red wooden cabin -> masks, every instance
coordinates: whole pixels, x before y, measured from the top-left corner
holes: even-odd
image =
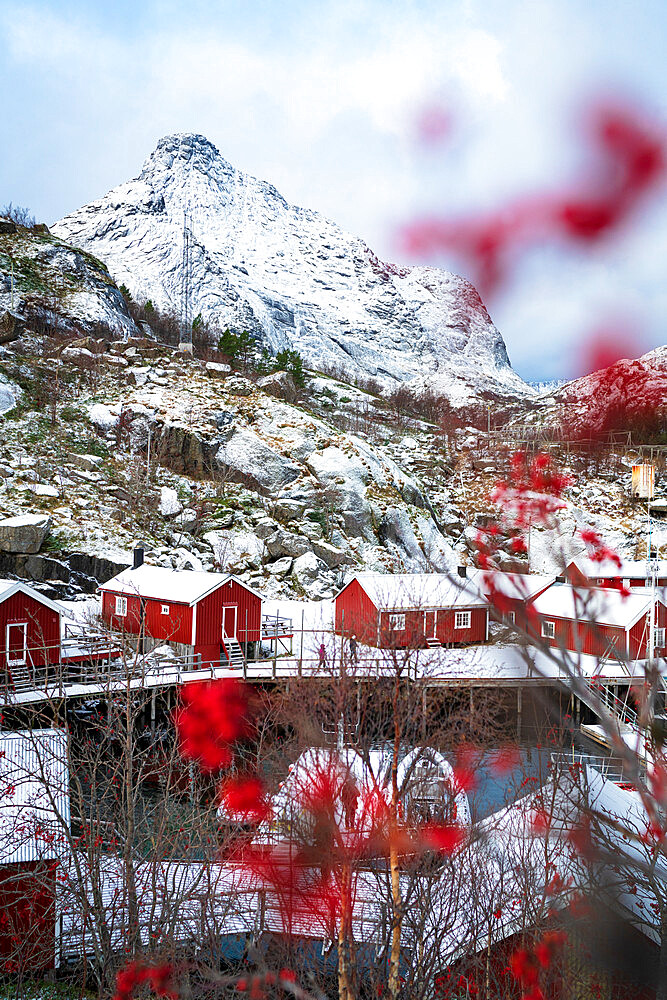
[[[67,849],[70,809],[67,751],[67,734],[62,730],[36,730],[9,732],[0,735],[0,783],[4,791],[0,801],[0,889],[0,960],[4,972],[20,972],[28,976],[54,967],[56,959],[57,870],[59,861]]]
[[[646,560],[621,561],[620,567],[612,560],[596,561],[586,556],[579,556],[572,560],[566,568],[566,575],[568,580],[575,585],[585,582],[592,585],[607,587],[618,587],[622,585],[628,589],[650,586],[651,582],[650,574],[647,570]],[[667,587],[667,560],[657,560],[657,570],[656,583],[658,587]]]
[[[469,580],[437,574],[400,574],[390,575],[369,572],[357,574],[338,594],[335,600],[335,628],[337,633],[348,637],[353,635],[362,643],[376,647],[422,647],[426,645],[467,645],[485,642],[488,638],[489,610],[487,601]]]
[[[628,596],[623,596],[618,589],[575,587],[569,584],[556,583],[539,596],[531,605],[538,619],[532,626],[535,631],[537,641],[551,646],[601,657],[636,659],[643,659],[648,656],[650,611],[653,598],[647,589],[637,589]],[[667,620],[667,609],[661,598],[656,598],[654,618],[654,651],[656,655],[664,655]]]
[[[261,595],[234,577],[226,574],[170,569],[146,565],[142,561],[137,567],[128,568],[100,587],[103,617],[114,630],[174,646],[179,654],[193,657],[204,666],[225,664],[242,665],[243,658],[240,646],[258,642],[261,636]]]
[[[23,673],[32,666],[46,666],[56,664],[60,661],[60,625],[62,610],[57,604],[22,582],[9,580],[0,580],[0,633],[2,637],[2,663],[7,679],[11,680],[12,676]]]

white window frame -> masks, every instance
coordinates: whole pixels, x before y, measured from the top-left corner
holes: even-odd
[[[550,620],[543,620],[541,627],[541,637],[549,639],[555,639],[555,622]]]
[[[507,611],[503,616],[504,621],[509,625],[515,626],[516,622],[516,615],[515,611]]]
[[[170,613],[170,605],[166,604],[162,604],[161,607],[161,614],[164,615],[169,615]]]
[[[27,661],[27,632],[28,622],[11,622],[6,624],[6,640],[5,645],[7,661],[7,666],[24,665]],[[20,658],[10,658],[10,649],[9,636],[11,628],[23,628],[23,656]]]
[[[115,606],[114,615],[117,617],[123,617],[127,616],[127,597],[123,596],[115,595]]]
[[[665,645],[665,627],[654,627],[654,648],[659,649],[663,648]]]
[[[454,625],[455,630],[467,629],[471,628],[471,611],[456,611]]]
[[[406,617],[405,613],[389,613],[388,620],[389,618],[389,629],[392,631],[404,631],[406,626]]]

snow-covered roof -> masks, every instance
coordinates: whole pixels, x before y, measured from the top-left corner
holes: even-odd
[[[191,606],[221,586],[233,580],[261,599],[262,595],[246,584],[227,574],[185,570],[177,570],[143,564],[136,568],[127,568],[104,584],[100,585],[99,590],[122,594],[130,594],[149,599],[170,601]]]
[[[69,785],[67,755],[67,735],[63,730],[46,729],[39,730],[8,732],[0,734],[0,862],[4,864],[40,860],[58,857],[66,848],[66,829],[69,825]]]
[[[0,579],[0,604],[19,591],[23,593],[61,615],[64,611],[58,604],[25,583],[20,581],[5,579]]]
[[[631,579],[647,579],[646,560],[622,560],[620,567],[614,560],[608,559],[597,561],[585,555],[579,555],[570,562],[568,569],[574,566],[586,579],[604,579],[608,578]],[[667,560],[657,560],[659,578],[667,575]]]
[[[618,589],[590,588],[578,588],[568,584],[558,583],[552,585],[533,602],[533,608],[541,616],[594,622],[598,624],[628,628],[635,624],[642,615],[649,611],[651,603],[651,595],[647,590],[634,591],[626,597]]]
[[[469,579],[486,595],[496,592],[501,594],[509,599],[526,601],[543,591],[554,583],[556,579],[556,575],[512,573],[480,570],[475,569],[468,572]]]
[[[486,606],[487,602],[473,582],[464,578],[454,578],[445,574],[383,574],[372,572],[357,573],[347,585],[356,580],[377,608],[386,610],[399,609],[417,609],[422,610],[430,608]]]

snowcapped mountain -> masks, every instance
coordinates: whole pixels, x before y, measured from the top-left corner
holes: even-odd
[[[189,133],[163,137],[137,177],[59,221],[52,228],[59,236],[103,259],[117,282],[126,284],[137,299],[151,299],[159,307],[181,311],[184,215],[191,231],[191,311],[223,328],[248,329],[273,351],[296,348],[309,364],[334,366],[349,376],[375,377],[387,386],[412,381],[449,397],[456,406],[477,396],[526,397],[534,391],[512,370],[502,338],[472,285],[456,275],[432,267],[400,267],[380,261],[361,240],[350,235],[316,212],[289,205],[273,186],[233,168],[206,138]]]

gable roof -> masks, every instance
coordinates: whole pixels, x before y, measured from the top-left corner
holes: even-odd
[[[54,611],[60,616],[63,612],[63,608],[56,603],[27,584],[21,581],[5,579],[0,579],[0,603],[2,603],[16,593],[21,592]]]
[[[184,570],[177,570],[144,564],[136,568],[129,567],[99,587],[98,591],[132,595],[150,599],[167,601],[192,606],[223,585],[233,581],[254,595],[261,599],[262,595],[246,584],[229,574]]]
[[[587,579],[619,578],[620,579],[647,579],[646,560],[622,560],[620,567],[614,560],[608,559],[598,562],[586,555],[579,555],[570,561],[567,567],[568,572],[574,567]],[[667,560],[658,560],[658,577],[667,576]]]
[[[487,601],[472,581],[465,578],[457,578],[444,574],[383,574],[372,572],[363,572],[357,574],[343,587],[338,596],[352,583],[356,580],[378,610],[411,609],[423,610],[433,608],[466,607],[487,606]]]
[[[619,590],[608,588],[597,588],[575,587],[570,584],[556,583],[535,599],[532,606],[539,615],[593,622],[597,624],[620,627],[627,629],[636,623],[642,615],[649,611],[651,604],[651,593],[643,588],[638,588],[627,596],[623,596]]]
[[[536,574],[482,570],[474,569],[468,572],[468,578],[486,595],[496,592],[509,599],[525,601],[530,600],[552,585],[556,579],[556,575]]]

